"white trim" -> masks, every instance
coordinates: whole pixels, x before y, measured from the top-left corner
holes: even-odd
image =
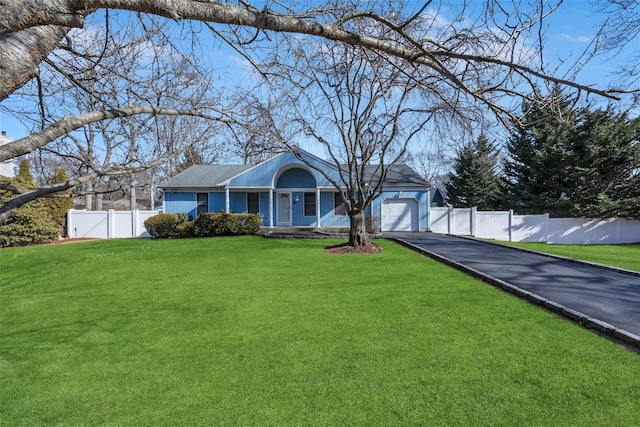
[[[273,218],[274,207],[273,203],[274,197],[274,193],[273,189],[269,189],[269,228],[273,227],[274,223]]]
[[[316,225],[319,229],[321,226],[321,211],[320,209],[321,193],[319,188],[316,188]]]
[[[302,188],[297,187],[293,188],[274,188],[274,191],[279,192],[308,192],[315,191],[317,187]]]

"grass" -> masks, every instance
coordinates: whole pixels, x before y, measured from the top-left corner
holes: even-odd
[[[375,255],[329,255],[322,246],[336,242],[235,237],[229,238],[165,240],[130,239],[0,250],[0,366],[1,372],[0,425],[262,425],[409,425],[454,426],[482,425],[637,426],[640,368],[638,355],[558,317],[385,240],[380,242],[385,251]]]
[[[636,271],[640,271],[640,243],[620,245],[552,245],[544,243],[508,242],[499,242],[499,243],[532,250],[591,262]]]

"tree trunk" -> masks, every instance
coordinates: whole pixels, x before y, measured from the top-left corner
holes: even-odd
[[[88,212],[93,210],[93,190],[94,190],[92,182],[88,182],[86,186],[85,204],[85,208]]]
[[[369,239],[367,233],[365,221],[365,216],[363,212],[359,212],[355,213],[349,213],[350,219],[350,223],[349,246],[365,246],[369,243]]]

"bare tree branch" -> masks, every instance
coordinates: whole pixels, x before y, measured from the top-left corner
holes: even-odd
[[[14,158],[32,152],[36,149],[44,146],[57,138],[82,127],[88,124],[110,119],[121,118],[144,114],[151,115],[173,115],[192,116],[221,121],[226,120],[220,117],[215,117],[197,110],[181,110],[147,107],[129,107],[120,109],[97,111],[86,113],[71,117],[65,117],[55,123],[40,131],[2,146],[0,146],[0,161]]]

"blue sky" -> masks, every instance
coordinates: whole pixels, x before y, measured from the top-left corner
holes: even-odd
[[[602,16],[596,14],[592,1],[584,0],[565,0],[558,10],[549,17],[547,22],[548,26],[546,37],[546,61],[551,65],[557,64],[557,58],[577,58],[588,45],[595,34],[598,23],[602,21]],[[616,64],[625,61],[625,56],[614,57],[610,55],[598,58],[587,65],[578,76],[577,81],[580,83],[594,85],[601,88],[616,84],[613,74]],[[214,62],[230,75],[242,74],[242,68],[238,66],[238,55],[227,47],[224,51],[212,53],[216,58]],[[0,130],[5,131],[7,135],[15,139],[28,135],[28,129],[18,121],[12,117],[0,111]],[[639,50],[640,46],[628,46],[633,49]]]

